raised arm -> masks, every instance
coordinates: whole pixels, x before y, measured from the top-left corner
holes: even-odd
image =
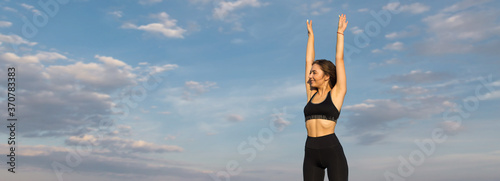
[[[342,14],[339,18],[337,35],[336,54],[336,58],[335,62],[336,66],[337,82],[335,86],[335,92],[338,94],[336,95],[345,96],[346,92],[346,78],[344,62],[344,36],[343,34],[345,30],[348,23],[348,21],[346,21],[346,15]]]
[[[308,77],[310,73],[315,57],[314,44],[314,36],[312,26],[312,21],[308,20],[307,19],[308,38],[306,54],[305,76],[305,80],[307,96],[308,100],[312,97],[312,91],[309,83],[308,82]]]

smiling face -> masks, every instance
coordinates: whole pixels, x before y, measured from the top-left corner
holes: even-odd
[[[310,86],[316,88],[329,83],[329,78],[330,78],[327,74],[326,76],[323,70],[322,72],[321,66],[317,64],[313,64],[308,79],[309,77],[309,82]]]

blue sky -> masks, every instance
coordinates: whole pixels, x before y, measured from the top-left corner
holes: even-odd
[[[320,0],[315,1],[283,0],[132,0],[126,1],[68,0],[26,1],[0,0],[0,46],[2,105],[7,105],[7,67],[16,67],[16,112],[19,120],[16,124],[16,174],[8,173],[7,157],[1,158],[2,177],[9,180],[174,180],[179,181],[232,180],[252,181],[267,180],[302,180],[302,161],[306,134],[303,113],[306,97],[303,79],[305,52],[307,38],[306,19],[312,20],[315,35],[316,58],[333,60],[338,14],[345,13],[349,22],[345,35],[345,62],[348,89],[336,131],[348,159],[350,180],[500,180],[496,167],[500,167],[500,147],[496,144],[500,125],[497,121],[500,97],[499,63],[500,31],[500,2],[491,0],[431,1],[352,1]],[[6,107],[2,113],[0,154],[8,154],[10,146],[6,144],[9,134]]]

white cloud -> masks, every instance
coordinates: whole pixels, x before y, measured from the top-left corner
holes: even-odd
[[[498,34],[497,32],[499,27],[492,27],[485,29],[479,29],[475,26],[471,26],[470,23],[478,24],[477,16],[471,17],[474,14],[464,13],[460,13],[452,15],[439,14],[425,18],[423,21],[429,25],[430,31],[436,33],[439,37],[444,39],[451,38],[462,40],[468,39],[477,41],[485,39],[489,35],[494,34]],[[481,21],[487,20],[492,18],[486,19],[481,19]]]
[[[168,135],[163,139],[166,140],[175,140],[176,138],[176,136],[172,135]]]
[[[484,95],[482,95],[479,97],[477,97],[481,100],[489,100],[500,99],[500,90],[494,90],[496,91],[489,92]]]
[[[46,71],[50,76],[50,78],[56,80],[64,82],[72,82],[76,80],[80,81],[82,83],[98,87],[105,88],[103,87],[112,88],[123,87],[123,86],[135,84],[137,75],[132,72],[132,68],[121,61],[115,59],[111,57],[107,57],[97,55],[94,57],[105,64],[90,63],[76,62],[75,64],[67,65],[56,65],[47,67]]]
[[[259,7],[267,5],[265,4],[267,3],[262,3],[258,0],[238,0],[231,2],[226,1],[222,0],[224,1],[219,2],[218,6],[213,10],[213,17],[216,19],[223,20],[230,15],[230,14],[238,9],[241,9],[248,6],[253,7]]]
[[[313,15],[320,15],[328,12],[331,11],[331,8],[329,8],[326,6],[324,1],[319,1],[312,3],[309,8],[310,8],[311,12],[310,14]],[[345,5],[344,3],[343,7]]]
[[[23,3],[20,5],[28,10],[33,10],[34,8],[34,6]]]
[[[260,7],[266,6],[270,3],[264,3],[259,0],[240,0],[232,1],[220,0],[215,2],[218,4],[216,4],[212,14],[213,19],[221,21],[232,24],[231,30],[241,32],[246,30],[243,27],[242,20],[241,20],[245,13],[236,12],[247,7],[259,8]],[[219,32],[223,32],[224,28],[222,27],[218,27]]]
[[[341,9],[347,10],[349,6],[349,4],[347,3],[343,3],[341,7],[343,8]],[[330,0],[330,2],[331,2],[331,1]]]
[[[386,34],[385,37],[389,39],[393,39],[397,37],[398,37],[398,33],[396,32],[392,32],[394,33]]]
[[[396,13],[397,7],[401,4],[398,2],[391,2],[384,6],[383,7],[382,9],[393,11],[395,11]]]
[[[132,29],[137,29],[137,26],[136,25],[132,23],[127,22],[123,24],[122,24],[121,28]]]
[[[158,3],[160,3],[163,1],[161,0],[139,0],[139,1],[138,3],[142,5],[150,5]]]
[[[53,146],[41,145],[20,145],[18,146],[23,148],[23,151],[21,152],[16,152],[16,156],[18,154],[24,156],[46,156],[50,154],[52,152],[66,152],[68,149],[64,147]],[[8,146],[5,144],[0,144],[0,148],[7,149],[9,149],[10,146]]]
[[[357,144],[364,145],[368,145],[373,144],[379,142],[380,142],[387,136],[386,134],[378,133],[362,133],[362,134],[358,136],[358,140]]]
[[[81,136],[71,136],[64,142],[68,145],[77,145],[82,142],[86,142],[96,146],[99,146],[103,148],[108,149],[113,152],[118,151],[118,152],[133,153],[155,153],[178,152],[182,152],[184,148],[174,145],[159,145],[141,140],[136,141],[136,140],[120,138],[121,137],[108,137],[104,136],[102,137],[98,137],[91,135],[86,134]]]
[[[177,25],[177,20],[175,19],[170,18],[170,16],[165,12],[161,12],[161,13],[153,15],[151,16],[154,18],[159,20],[160,22],[156,23],[152,23],[145,25],[138,26],[134,24],[130,23],[123,23],[122,28],[136,29],[141,30],[148,32],[154,33],[158,33],[166,37],[171,38],[184,38],[184,35],[187,31]]]
[[[383,9],[392,11],[393,12],[409,12],[413,14],[419,14],[427,11],[431,8],[428,6],[424,5],[420,3],[415,3],[408,5],[402,5],[401,7],[399,2],[391,2],[384,6]]]
[[[386,34],[385,37],[389,39],[394,39],[402,37],[407,33],[405,32],[391,32],[393,33]]]
[[[331,1],[316,1],[310,3],[302,4],[300,8],[301,13],[302,13],[305,15],[311,15],[315,16],[327,13],[331,11],[331,9],[327,4],[327,3],[331,3]],[[345,5],[344,3],[343,7]]]
[[[351,28],[350,29],[353,34],[358,34],[363,33],[363,30],[358,27],[359,26],[355,26]]]
[[[214,0],[189,0],[190,3],[195,4],[206,4]]]
[[[67,59],[67,57],[58,53],[54,52],[40,52],[34,55],[28,55],[20,57],[17,55],[13,53],[5,53],[0,55],[0,58],[6,61],[8,61],[12,63],[16,62],[29,63],[40,63],[40,61],[46,61],[51,62],[54,60],[63,59]]]
[[[67,57],[58,53],[54,52],[40,52],[35,55],[35,57],[36,57],[40,60],[44,61],[45,60],[50,61],[54,60],[63,59],[63,60],[67,59]]]
[[[159,112],[157,113],[162,114],[167,115],[172,113],[169,111],[161,111],[163,112]]]
[[[383,52],[379,49],[374,49],[370,52],[375,53],[380,53]]]
[[[500,86],[500,81],[496,81],[494,82],[493,82],[489,85],[494,86]]]
[[[209,90],[213,88],[217,88],[216,83],[207,81],[203,83],[194,81],[187,81],[186,83],[185,81],[183,96],[184,100],[192,100],[193,98],[193,96],[197,96],[209,91]]]
[[[451,135],[456,135],[458,133],[462,132],[464,130],[464,126],[457,122],[453,121],[445,120],[439,124],[440,125],[438,126],[444,130],[446,134]]]
[[[131,126],[123,125],[116,125],[116,128],[113,130],[109,130],[111,131],[106,134],[106,135],[115,136],[120,136],[118,137],[126,136],[130,136],[132,134],[132,130]]]
[[[443,86],[435,87],[443,82],[450,80],[451,75],[441,72],[414,70],[407,73],[389,76],[381,80],[386,82],[397,83],[385,92],[397,97],[390,99],[368,99],[356,104],[344,106],[343,110],[349,112],[346,115],[347,120],[344,122],[351,135],[356,137],[358,143],[366,145],[381,142],[395,130],[402,129],[410,125],[414,124],[416,120],[441,120],[444,112],[457,106],[451,101],[457,98],[450,95],[450,89],[443,90]],[[437,125],[450,133],[462,130],[464,128],[459,128],[449,122],[445,122]],[[441,91],[442,89],[444,94],[437,94],[436,91]],[[463,80],[458,82],[463,84]]]
[[[0,28],[7,27],[13,26],[12,25],[12,23],[7,21],[0,21]]]
[[[363,144],[366,145],[382,141],[394,128],[397,128],[402,125],[412,124],[408,119],[428,119],[445,111],[449,106],[446,104],[449,98],[434,95],[411,97],[405,95],[398,98],[392,99],[367,99],[361,103],[344,107],[343,110],[353,112],[347,115],[347,119],[344,123],[349,130],[349,134],[356,135],[359,144]]]
[[[386,38],[389,39],[395,39],[409,37],[415,36],[419,34],[419,29],[414,26],[409,26],[408,28],[412,30],[410,31],[405,31],[405,30],[398,32],[393,32],[385,35]]]
[[[22,88],[24,99],[21,99],[19,103],[23,105],[26,109],[23,114],[25,119],[34,120],[39,120],[23,123],[24,129],[18,133],[28,137],[46,135],[46,136],[76,134],[88,132],[87,126],[83,126],[91,123],[83,121],[83,115],[102,114],[110,114],[105,111],[111,107],[112,103],[109,96],[105,94],[93,91],[85,90],[81,90],[79,84],[74,79],[64,82],[57,79],[70,77],[63,72],[50,72],[47,67],[42,65],[36,56],[18,56],[12,53],[6,53],[0,57],[0,62],[8,62],[10,58],[17,58],[16,62],[10,62],[15,64],[19,67],[23,67],[23,77],[20,77],[20,81],[27,83]],[[55,58],[42,54],[47,59]],[[87,84],[87,89],[95,88]],[[1,69],[0,73],[5,73]]]
[[[487,85],[490,90],[490,91],[483,95],[481,95],[477,98],[481,100],[489,100],[500,99],[500,81],[497,81],[493,82],[488,85]],[[497,87],[495,88],[491,87],[493,86]]]
[[[149,66],[149,73],[151,74],[155,74],[160,73],[166,71],[172,70],[179,67],[177,66],[179,65],[173,64],[164,64],[166,65],[158,66]]]
[[[287,112],[287,107],[283,107],[282,110],[277,109],[273,109],[273,114],[271,114],[272,119],[271,120],[274,125],[275,127],[276,125],[277,130],[281,131],[291,124],[291,119],[295,119],[296,116]]]
[[[403,48],[403,43],[398,41],[399,42],[390,43],[392,44],[388,44],[382,48],[384,49],[391,50],[395,50],[400,51],[398,50],[403,50],[404,46]]]
[[[419,54],[431,54],[466,53],[474,51],[488,51],[494,53],[499,52],[494,49],[485,50],[485,49],[480,42],[490,40],[494,37],[500,36],[500,25],[498,25],[497,20],[500,14],[498,11],[489,6],[479,6],[489,1],[467,1],[467,0],[455,4],[443,9],[440,13],[426,17],[422,21],[428,25],[427,31],[430,36],[422,41],[416,44],[416,49]]]
[[[188,21],[187,24],[187,32],[194,33],[192,32],[197,32],[201,31],[201,26],[195,21]]]
[[[419,86],[402,87],[400,86],[395,85],[391,88],[391,92],[400,93],[404,94],[405,95],[415,95],[424,94],[429,92],[429,90]]]
[[[193,90],[198,93],[202,93],[207,92],[210,88],[215,87],[216,83],[214,82],[208,82],[202,83],[194,81],[188,81],[186,82],[185,83],[185,87],[190,90]]]
[[[358,104],[352,105],[348,105],[344,106],[344,109],[349,110],[358,110],[374,107],[376,106],[374,104],[360,103]]]
[[[384,62],[376,63],[377,62],[370,63],[370,69],[375,68],[381,66],[395,64],[402,62],[400,60],[396,58],[391,58],[393,59],[389,59],[382,61]],[[372,53],[378,53],[381,51],[377,49],[374,50],[372,50]]]
[[[119,60],[112,58],[114,57],[109,57],[105,56],[95,55],[95,58],[104,63],[108,65],[113,66],[120,67],[127,66],[127,64]]]
[[[410,13],[417,14],[422,13],[427,11],[431,8],[430,7],[419,3],[412,3],[414,4],[401,6],[399,10],[404,12],[405,11],[412,12]]]
[[[236,39],[232,39],[231,42],[233,44],[241,44],[245,42],[244,40],[239,38],[234,38]]]
[[[207,122],[199,122],[197,125],[198,129],[202,131],[207,135],[209,136],[212,135],[216,135],[220,133],[214,128],[215,126],[216,125],[205,123]]]
[[[370,10],[367,8],[360,8],[362,9],[358,9],[357,12],[367,12]]]
[[[123,16],[123,12],[121,11],[115,11],[107,13],[118,18],[124,17]]]
[[[234,22],[233,25],[232,30],[235,31],[244,31],[243,26],[242,28],[242,23],[240,22]]]
[[[206,170],[194,167],[201,167],[196,163],[188,163],[181,161],[173,161],[162,158],[164,156],[156,156],[152,157],[144,156],[140,150],[150,150],[154,151],[156,149],[147,148],[148,145],[137,140],[134,147],[132,142],[123,141],[124,145],[117,145],[129,147],[138,151],[134,155],[126,154],[113,154],[108,151],[91,146],[88,151],[85,143],[82,150],[79,145],[74,147],[64,147],[40,145],[21,145],[15,148],[23,151],[15,153],[27,159],[23,163],[23,170],[50,173],[54,171],[50,164],[54,163],[58,163],[63,166],[67,166],[71,163],[71,169],[78,170],[78,174],[71,173],[61,170],[64,174],[63,178],[70,179],[87,179],[84,175],[91,175],[88,179],[95,179],[99,175],[107,175],[100,180],[109,180],[110,177],[119,178],[122,180],[129,180],[123,178],[162,178],[159,180],[176,180],[183,181],[202,180],[207,178]],[[38,174],[32,177],[38,180],[54,180],[54,174]],[[166,154],[172,151],[161,152],[165,149],[160,145],[152,145],[162,153]],[[0,144],[1,150],[8,150],[10,146],[6,144]],[[74,158],[80,161],[73,160],[69,163],[66,158]],[[182,152],[174,151],[170,154],[182,154]],[[110,143],[117,143],[112,141]]]
[[[444,12],[454,12],[476,6],[486,3],[486,2],[490,2],[492,0],[464,0],[462,1],[457,3],[445,8],[445,9],[441,10]]]
[[[226,120],[232,122],[240,122],[244,120],[244,117],[242,115],[236,114],[230,114],[226,116]]]
[[[110,57],[96,55],[97,63],[88,63],[78,62],[65,65],[54,65],[46,66],[42,64],[44,61],[63,60],[69,59],[65,56],[54,52],[38,52],[37,54],[20,56],[14,53],[6,53],[0,54],[0,73],[6,73],[5,65],[14,65],[23,69],[23,76],[19,79],[26,84],[19,90],[22,91],[24,99],[21,99],[19,103],[26,109],[23,113],[25,119],[40,121],[27,122],[23,125],[25,129],[20,130],[19,134],[29,137],[63,136],[84,134],[92,131],[94,122],[84,118],[93,115],[107,116],[115,114],[109,111],[115,104],[112,99],[111,93],[122,90],[122,94],[126,89],[139,83],[142,76],[137,74],[147,70],[140,67],[133,68],[121,61]],[[120,132],[125,134],[127,131],[124,127]]]
[[[410,73],[398,75],[393,75],[386,78],[382,79],[382,81],[387,82],[399,83],[412,84],[418,84],[427,83],[446,80],[452,77],[450,76],[452,75],[442,72],[437,72],[417,70],[411,70]]]
[[[12,53],[8,52],[10,53],[5,53],[0,55],[0,59],[1,59],[8,62],[15,63],[13,62],[30,63],[37,63],[40,61],[37,59],[32,57],[22,58],[13,53]]]
[[[276,125],[277,130],[281,131],[282,130],[286,127],[290,125],[292,123],[286,118],[290,118],[289,115],[286,114],[286,112],[284,113],[275,113],[271,115],[275,118],[273,118],[272,121],[274,125],[275,127]]]
[[[317,2],[312,2],[314,3],[310,4],[310,8],[315,9],[317,9],[323,7],[324,3],[323,1],[315,1]]]
[[[437,151],[427,159],[425,161],[424,165],[418,168],[419,173],[412,176],[415,180],[452,180],[456,181],[479,180],[498,180],[498,170],[493,168],[500,168],[500,155],[498,150],[492,150],[487,148],[482,150],[477,150],[473,152],[456,150],[457,151],[452,151],[446,154],[441,154]],[[469,143],[465,140],[456,146],[460,146]],[[457,164],[456,160],[460,160],[460,164]],[[449,142],[445,143],[449,145]]]
[[[18,12],[16,9],[6,6],[2,8],[4,9],[2,10],[14,12]]]
[[[13,35],[5,35],[0,33],[0,43],[6,43],[18,45],[25,44],[31,46],[33,46],[37,44],[36,42],[30,42],[17,35],[11,34]]]

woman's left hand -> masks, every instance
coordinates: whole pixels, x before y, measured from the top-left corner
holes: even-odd
[[[338,27],[338,32],[343,33],[345,30],[347,26],[348,22],[347,20],[346,22],[346,16],[347,15],[343,14],[339,16]]]

